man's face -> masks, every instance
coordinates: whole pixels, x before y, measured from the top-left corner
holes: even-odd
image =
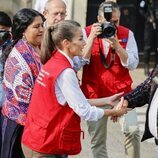
[[[57,23],[65,19],[66,15],[66,6],[63,1],[59,0],[55,0],[51,2],[50,2],[49,6],[45,9],[44,14],[44,15],[46,19],[46,23],[47,27],[53,25],[55,23]]]
[[[43,21],[41,17],[42,16],[39,16],[35,17],[32,23],[28,26],[23,34],[27,41],[29,43],[35,47],[38,47],[41,43],[42,38],[44,30],[43,25]]]
[[[114,10],[112,13],[112,17],[111,22],[113,22],[117,27],[119,25],[120,19],[120,11],[118,10]]]

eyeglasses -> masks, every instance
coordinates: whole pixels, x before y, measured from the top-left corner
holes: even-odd
[[[47,9],[47,13],[48,11],[53,18],[59,16],[60,14],[60,17],[65,18],[66,16],[66,12],[58,12],[50,13]]]
[[[119,22],[119,20],[111,20],[116,26]]]
[[[59,15],[62,17],[66,17],[66,13],[62,12],[58,12],[51,14],[55,17]]]

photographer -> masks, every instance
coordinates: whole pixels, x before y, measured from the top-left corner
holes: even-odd
[[[4,62],[5,62],[3,58],[4,54],[3,55],[4,50],[6,47],[11,41],[11,35],[9,31],[10,31],[12,23],[10,17],[4,12],[0,11],[0,105],[1,107],[3,102],[4,96],[3,88],[2,84],[3,76],[4,66]]]
[[[107,97],[116,93],[121,92],[127,93],[131,90],[132,80],[128,71],[136,68],[139,62],[137,45],[132,31],[124,27],[119,25],[120,16],[120,12],[119,8],[117,4],[112,2],[104,2],[100,4],[98,12],[98,21],[99,22],[85,28],[85,36],[87,36],[87,42],[86,47],[84,50],[87,58],[89,54],[90,61],[89,65],[85,65],[83,69],[82,85],[82,89],[84,93],[87,98],[92,98]],[[126,157],[131,158],[140,158],[140,142],[139,129],[137,124],[137,120],[136,111],[132,110],[126,115],[124,119],[123,126],[125,137],[125,151]],[[108,158],[106,149],[107,121],[107,117],[105,117],[100,120],[96,122],[88,121],[88,130],[91,137],[91,147],[93,154],[93,158]],[[108,7],[107,11],[105,7],[110,6],[110,4],[112,8],[110,20],[107,22],[107,18],[109,17],[110,13],[105,14],[110,10]],[[106,32],[105,29],[112,26],[113,25],[114,34],[110,30]]]

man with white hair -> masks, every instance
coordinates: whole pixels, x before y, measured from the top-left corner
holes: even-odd
[[[64,1],[62,0],[48,0],[45,5],[43,13],[44,17],[45,15],[46,21],[46,27],[53,25],[55,23],[57,23],[65,19],[66,15],[66,5]]]
[[[35,2],[34,9],[38,11],[43,14],[43,11],[44,13],[46,2],[49,0],[36,0]],[[68,2],[68,0],[62,0],[66,5]]]

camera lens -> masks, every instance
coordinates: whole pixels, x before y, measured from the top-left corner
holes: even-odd
[[[101,38],[109,38],[115,35],[116,30],[116,26],[112,23],[106,22],[102,24],[102,34],[98,36]]]
[[[111,37],[115,35],[115,29],[112,25],[108,25],[110,26],[104,28],[103,31],[103,33],[107,39],[108,38]]]

